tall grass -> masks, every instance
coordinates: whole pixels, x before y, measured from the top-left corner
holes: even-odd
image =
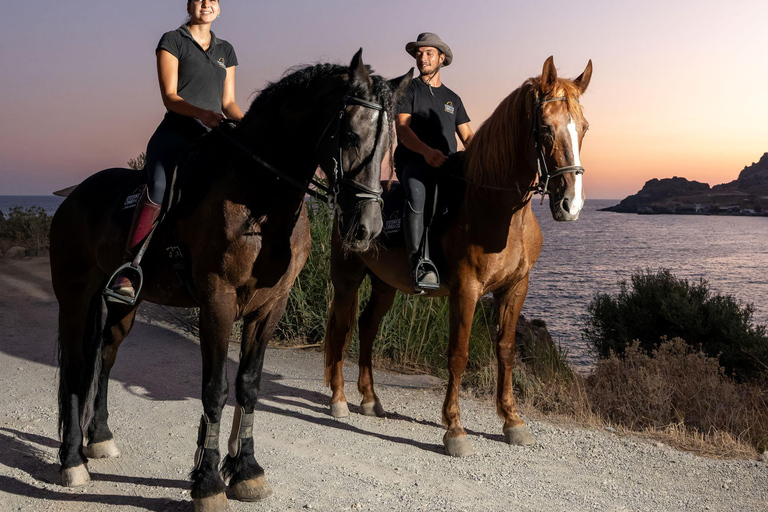
[[[392,308],[382,321],[374,348],[374,356],[378,364],[403,371],[424,371],[440,376],[446,376],[449,323],[449,306],[446,298],[423,298],[398,294]],[[330,281],[330,244],[332,224],[332,214],[325,204],[310,201],[308,208],[313,244],[308,262],[291,291],[285,313],[278,327],[277,336],[289,339],[300,339],[306,343],[319,343],[323,340],[329,302],[332,296],[332,287]],[[492,388],[496,379],[495,360],[496,317],[494,304],[489,300],[480,300],[475,312],[469,346],[470,353],[465,382],[475,386]],[[360,312],[364,308],[370,298],[370,282],[366,279],[360,289]],[[359,349],[359,339],[356,333],[349,347],[349,355],[355,356]],[[539,354],[530,349],[530,360],[541,359],[543,353],[539,347]],[[565,353],[560,353],[560,366],[565,367],[564,361]],[[522,334],[534,336],[531,331]],[[550,358],[548,364],[554,364]]]

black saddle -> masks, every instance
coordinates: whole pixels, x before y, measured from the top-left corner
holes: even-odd
[[[459,152],[450,156],[442,167],[436,170],[433,191],[427,196],[425,222],[430,226],[428,242],[432,260],[436,263],[441,275],[448,275],[445,271],[445,257],[442,253],[440,240],[455,220],[466,190],[466,183],[463,178],[463,172],[464,152]],[[405,246],[403,227],[403,219],[406,200],[405,187],[399,182],[383,182],[384,192],[382,196],[384,203],[382,215],[384,225],[381,233],[378,238],[379,243],[386,248],[396,248]],[[433,197],[436,192],[437,198],[436,204]]]

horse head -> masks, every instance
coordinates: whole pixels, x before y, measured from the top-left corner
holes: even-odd
[[[550,208],[553,218],[558,221],[577,220],[585,199],[582,180],[584,169],[581,165],[580,151],[583,138],[589,126],[578,100],[588,87],[592,73],[592,63],[590,59],[582,75],[573,80],[559,79],[551,55],[544,64],[539,88],[534,95],[532,131],[536,161],[535,165],[539,173],[538,191],[550,195]]]
[[[371,74],[371,70],[363,62],[361,49],[354,55],[348,70],[342,77],[341,91],[343,98],[338,114],[326,128],[318,148],[320,167],[326,175],[334,195],[339,230],[347,249],[358,252],[367,250],[375,237],[380,233],[383,226],[381,211],[381,164],[394,143],[393,117],[397,99],[406,89],[412,78],[413,69],[401,77],[388,81]]]

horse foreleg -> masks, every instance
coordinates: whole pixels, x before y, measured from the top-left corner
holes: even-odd
[[[360,317],[359,324],[360,347],[358,389],[363,396],[361,407],[361,411],[363,415],[383,417],[385,413],[384,408],[374,390],[374,383],[372,365],[372,347],[382,319],[391,308],[396,296],[396,289],[390,286],[376,276],[372,276],[372,290],[370,299]]]
[[[497,359],[498,365],[497,388],[497,409],[499,414],[504,420],[503,430],[507,443],[517,445],[531,445],[535,443],[534,439],[525,423],[516,411],[513,389],[513,370],[515,354],[515,333],[518,320],[527,293],[529,280],[528,275],[510,289],[498,295],[499,334],[497,344]]]
[[[229,510],[225,493],[226,488],[219,469],[220,456],[219,447],[219,429],[223,408],[228,395],[228,384],[226,371],[229,339],[236,314],[236,294],[234,290],[226,288],[222,284],[205,291],[204,296],[210,299],[200,307],[200,341],[202,357],[202,402],[204,414],[201,418],[197,442],[198,447],[195,456],[195,466],[191,474],[192,484],[191,495],[194,501],[196,511],[217,511]]]
[[[450,300],[450,329],[448,353],[448,387],[443,407],[443,421],[447,428],[443,441],[447,455],[454,456],[468,456],[474,453],[460,419],[459,397],[462,377],[467,365],[469,341],[474,313],[479,295],[475,290],[465,288],[451,293]]]
[[[108,389],[110,373],[115,362],[119,346],[128,334],[133,326],[138,305],[128,309],[122,305],[110,305],[108,309],[107,317],[104,328],[101,367],[94,409],[94,416],[88,430],[88,444],[84,449],[84,454],[89,458],[110,458],[119,457],[120,453],[108,424]]]
[[[349,413],[346,397],[344,393],[343,362],[346,347],[353,334],[358,308],[358,291],[364,277],[364,273],[357,274],[353,271],[348,273],[336,268],[336,263],[332,262],[332,279],[334,290],[326,331],[325,342],[325,372],[324,379],[325,383],[330,385],[332,391],[331,404],[331,415],[336,418],[347,417]]]
[[[277,324],[284,311],[287,300],[287,295],[264,317],[260,317],[258,312],[244,318],[241,348],[240,363],[236,380],[236,397],[237,401],[230,439],[228,445],[228,454],[223,465],[224,478],[228,478],[231,497],[241,501],[257,501],[269,497],[273,492],[265,477],[264,470],[256,461],[253,434],[254,411],[259,393],[265,352]]]

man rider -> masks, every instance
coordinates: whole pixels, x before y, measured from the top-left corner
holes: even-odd
[[[439,286],[437,274],[429,267],[420,268],[425,206],[427,195],[434,171],[444,163],[449,155],[457,151],[456,133],[466,148],[474,134],[469,125],[470,120],[459,96],[441,83],[440,69],[451,64],[453,57],[452,51],[437,34],[426,32],[419,35],[416,41],[407,43],[405,50],[416,59],[420,76],[414,79],[399,102],[396,123],[398,143],[395,153],[395,162],[398,178],[405,187],[407,202],[404,215],[404,226],[405,240],[415,291],[422,294],[424,289],[434,289]]]

